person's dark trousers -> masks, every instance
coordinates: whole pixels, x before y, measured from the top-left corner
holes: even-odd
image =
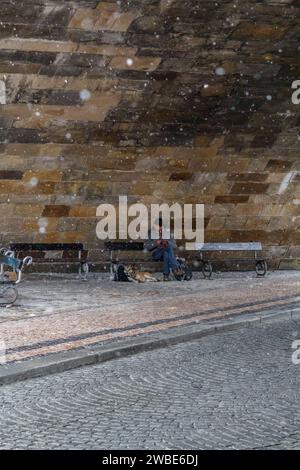
[[[165,275],[169,275],[171,269],[176,269],[179,267],[178,264],[173,248],[169,245],[165,246],[167,247],[159,247],[154,250],[152,254],[152,256],[153,260],[158,261],[163,261],[163,274]]]

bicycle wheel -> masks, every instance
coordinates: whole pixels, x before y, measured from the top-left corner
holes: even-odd
[[[18,293],[17,289],[13,286],[5,286],[0,288],[0,306],[9,306],[14,304],[17,299],[18,295]]]
[[[186,268],[184,278],[185,281],[189,281],[191,280],[193,276],[193,272],[188,268]]]
[[[180,274],[173,271],[174,278],[178,281],[183,281],[185,277],[186,265],[185,259],[184,258],[176,257],[178,265],[178,269],[179,268],[181,272]]]
[[[267,266],[267,262],[264,260],[260,260],[256,262],[256,266],[255,268],[257,275],[257,276],[262,277],[266,275],[268,267]]]
[[[178,281],[180,281],[184,280],[185,273],[184,272],[181,274],[177,274],[173,271],[174,278]]]

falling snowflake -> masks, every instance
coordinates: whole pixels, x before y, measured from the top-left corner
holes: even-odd
[[[224,68],[222,67],[217,67],[215,70],[215,74],[219,76],[222,76],[226,74],[226,72]]]
[[[39,232],[39,233],[44,234],[42,233],[46,233],[46,229],[48,224],[48,220],[46,218],[42,218],[38,220]]]
[[[84,89],[80,91],[80,97],[82,101],[88,101],[91,97],[91,92],[89,90],[85,89]]]
[[[38,178],[37,177],[33,177],[28,181],[27,186],[29,187],[33,187],[37,186],[38,182]]]
[[[133,64],[133,59],[129,58],[126,60],[127,67],[128,66],[132,66]]]

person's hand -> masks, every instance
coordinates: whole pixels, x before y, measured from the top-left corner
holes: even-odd
[[[168,241],[166,240],[162,240],[160,239],[156,241],[156,245],[159,247],[164,248],[168,246]]]

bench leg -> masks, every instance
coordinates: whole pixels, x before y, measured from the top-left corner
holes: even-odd
[[[79,250],[78,254],[79,264],[80,262],[79,270],[79,274],[81,278],[81,280],[86,281],[87,281],[87,277],[89,272],[89,266],[87,261],[82,261],[82,252],[83,251]]]
[[[0,280],[3,280],[4,278],[4,264],[1,264],[0,267]]]
[[[89,271],[89,266],[87,262],[81,262],[79,269],[79,274],[81,278],[81,280],[85,281],[89,280],[87,278]]]
[[[111,249],[110,254],[110,276],[112,279],[114,275],[113,264],[113,252]]]

